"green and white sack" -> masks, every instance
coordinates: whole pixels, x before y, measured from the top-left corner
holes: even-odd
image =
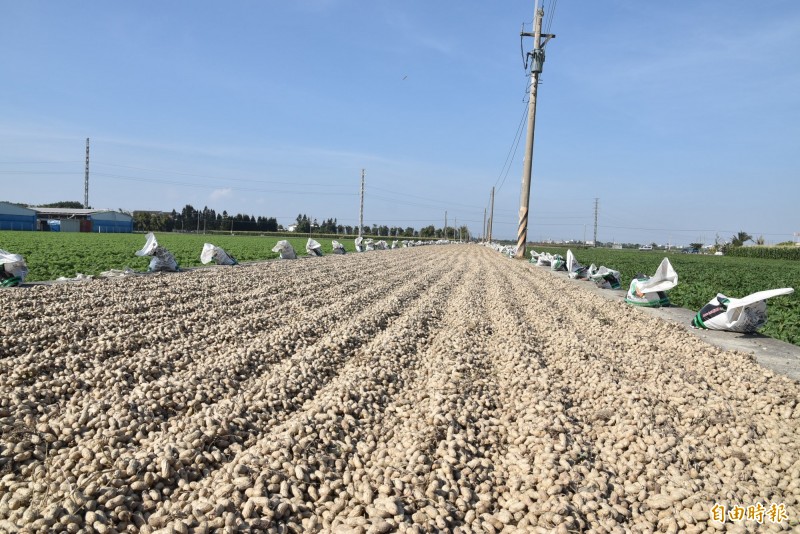
[[[202,264],[208,264],[213,261],[218,265],[236,265],[239,263],[231,256],[225,250],[210,243],[205,243],[201,252],[200,259]]]
[[[620,289],[621,285],[621,277],[619,272],[603,266],[597,269],[593,263],[587,271],[589,279],[595,283],[598,288],[605,289]]]
[[[9,287],[21,285],[28,273],[28,269],[23,256],[19,254],[13,254],[0,249],[0,286],[5,287]]]
[[[668,306],[670,302],[665,292],[677,285],[678,281],[678,276],[667,258],[664,258],[658,268],[655,274],[651,277],[639,275],[631,282],[625,301],[634,305],[648,307],[653,307]]]
[[[575,279],[584,279],[588,278],[588,267],[582,266],[576,259],[574,255],[570,249],[568,249],[566,259],[566,269],[570,278]]]
[[[306,251],[308,255],[315,256],[323,256],[322,249],[322,245],[314,239],[308,238],[306,246]]]
[[[537,259],[536,265],[539,266],[551,266],[552,256],[548,253],[541,253]]]
[[[291,244],[286,240],[282,240],[277,242],[277,243],[272,249],[273,252],[278,252],[281,259],[296,259],[297,257],[295,252]]]
[[[336,240],[332,240],[332,246],[333,254],[346,254],[345,249],[343,245],[339,242]]]
[[[718,294],[696,314],[691,323],[693,327],[714,330],[723,330],[744,333],[754,332],[766,323],[767,317],[767,311],[766,300],[773,297],[794,293],[794,288],[782,288],[758,292],[740,299],[729,298],[722,294]]]
[[[565,271],[567,270],[566,266],[566,262],[563,256],[559,255],[554,255],[550,265],[552,271]]]
[[[179,270],[179,266],[172,253],[165,248],[158,245],[157,241],[153,233],[149,232],[146,236],[146,242],[142,249],[141,249],[134,254],[141,257],[146,256],[152,256],[148,269],[149,272],[175,272]]]

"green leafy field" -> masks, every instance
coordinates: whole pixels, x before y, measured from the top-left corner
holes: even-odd
[[[63,276],[72,277],[79,273],[95,275],[103,271],[128,267],[138,271],[146,271],[151,258],[135,256],[135,252],[143,247],[146,240],[144,234],[116,234],[0,231],[0,249],[23,255],[29,268],[27,282],[53,280]],[[157,242],[173,253],[180,266],[185,267],[200,266],[200,253],[204,243],[208,242],[223,248],[240,262],[278,258],[279,254],[270,250],[279,240],[288,239],[299,256],[305,255],[306,237],[283,238],[277,237],[178,234],[174,233],[156,233]],[[323,253],[327,254],[332,252],[331,238],[315,238],[323,245]],[[354,251],[354,239],[338,239],[349,253]]]
[[[719,292],[731,297],[740,298],[758,291],[786,287],[796,288],[794,294],[768,300],[768,322],[759,332],[800,346],[800,261],[674,253],[676,252],[601,249],[573,249],[576,259],[582,264],[604,265],[620,272],[623,279],[622,287],[626,289],[637,274],[653,275],[660,262],[666,255],[680,277],[678,285],[668,293],[673,305],[697,311]],[[533,247],[537,251],[543,251],[565,255],[567,248]]]

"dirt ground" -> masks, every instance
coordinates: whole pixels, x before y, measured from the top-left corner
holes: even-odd
[[[800,384],[759,365],[753,355],[716,348],[676,324],[599,295],[583,286],[474,244],[403,249],[0,291],[0,510],[0,532],[26,531],[109,532],[203,532],[207,531],[330,532],[454,531],[459,532],[600,532],[797,530],[800,488]]]

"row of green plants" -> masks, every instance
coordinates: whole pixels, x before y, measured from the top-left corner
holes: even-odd
[[[750,247],[729,247],[726,251],[726,255],[730,256],[746,258],[771,259],[789,260],[800,261],[800,246],[783,247],[773,246],[754,246]]]
[[[580,264],[604,266],[620,271],[623,281],[623,288],[627,289],[631,280],[640,274],[652,276],[666,254],[679,276],[679,284],[668,293],[673,305],[697,311],[718,293],[731,297],[740,298],[758,291],[776,288],[791,287],[797,291],[793,294],[768,300],[768,322],[759,332],[765,335],[800,346],[800,262],[787,259],[777,259],[672,253],[661,251],[638,251],[588,248],[572,250]],[[535,250],[566,255],[566,247],[534,247]]]
[[[30,270],[26,282],[54,280],[60,277],[73,277],[78,273],[93,275],[112,269],[123,269],[128,267],[137,271],[146,271],[151,258],[135,256],[135,252],[145,244],[145,234],[52,233],[0,231],[0,249],[23,255]],[[201,265],[200,254],[204,243],[209,242],[221,247],[240,262],[263,260],[277,258],[279,254],[271,250],[284,236],[246,236],[223,234],[213,235],[170,233],[155,233],[158,243],[172,252],[181,267],[196,267]],[[293,234],[288,239],[299,256],[306,255],[305,248],[308,237]],[[355,252],[354,238],[337,237],[332,237],[343,244],[347,252]],[[314,235],[315,239],[322,245],[324,254],[332,253],[331,239]]]

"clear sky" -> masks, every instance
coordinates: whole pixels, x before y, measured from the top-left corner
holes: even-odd
[[[3,0],[0,24],[0,199],[33,204],[83,199],[85,138],[91,138],[90,204],[94,207],[178,211],[184,204],[275,217],[286,226],[301,212],[319,219],[335,217],[343,224],[357,224],[361,168],[366,168],[365,224],[442,227],[445,213],[479,234],[492,185],[497,185],[495,237],[515,237],[524,144],[514,142],[524,112],[527,80],[522,64],[519,31],[533,19],[534,0],[497,2],[470,0],[364,0],[61,2]],[[769,242],[792,240],[800,228],[800,7],[798,0],[658,2],[636,0],[583,1],[545,0],[546,20],[557,37],[549,43],[539,93],[529,238],[592,239],[595,198],[599,198],[599,240],[634,242],[710,243],[742,229]]]

